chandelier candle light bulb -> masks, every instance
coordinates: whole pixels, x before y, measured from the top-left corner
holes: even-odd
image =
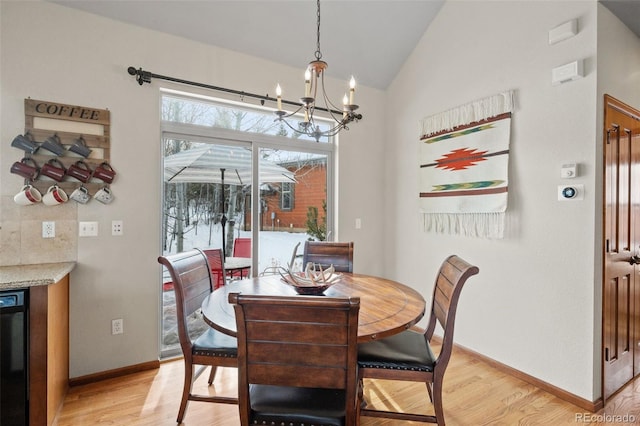
[[[349,105],[354,105],[354,100],[355,88],[356,84],[355,79],[352,75],[350,81],[349,101]]]
[[[282,90],[280,85],[278,83],[276,88],[277,102],[277,107],[278,111],[281,111],[282,109]]]
[[[305,72],[305,97],[309,97],[310,96],[311,80],[311,72],[309,68],[307,68]]]
[[[345,94],[343,98],[343,118],[346,118],[348,114],[348,110],[347,105],[349,104],[349,100],[346,93]]]

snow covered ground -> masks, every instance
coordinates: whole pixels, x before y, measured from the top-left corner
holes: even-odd
[[[266,267],[277,266],[286,266],[290,261],[295,245],[300,242],[297,252],[300,256],[303,252],[304,242],[310,238],[306,233],[295,233],[279,231],[261,231],[259,235],[260,250],[258,264],[258,271],[263,271]],[[162,350],[165,355],[179,353],[179,343],[176,326],[176,312],[174,291],[163,291],[163,323]],[[184,251],[194,248],[206,249],[211,248],[218,248],[222,247],[221,225],[217,224],[211,229],[211,244],[209,244],[209,225],[201,225],[197,231],[192,230],[185,236]],[[199,315],[193,315],[190,319],[189,327],[194,336],[201,334],[208,327]],[[251,237],[251,233],[247,231],[236,231],[234,237]],[[164,282],[171,280],[166,270]],[[175,243],[171,252],[175,254]]]
[[[309,235],[305,233],[297,233],[282,231],[261,231],[259,234],[259,244],[258,271],[263,271],[265,268],[275,266],[286,266],[290,261],[295,245],[300,242],[297,253],[301,255],[303,251],[304,243],[309,239]],[[221,224],[213,225],[210,234],[209,226],[205,224],[199,226],[197,230],[193,229],[185,235],[184,246],[184,252],[193,248],[207,249],[210,248],[222,248]],[[251,231],[235,231],[235,237],[251,238]],[[175,243],[173,243],[171,252],[175,253]],[[231,252],[226,254],[231,257]]]

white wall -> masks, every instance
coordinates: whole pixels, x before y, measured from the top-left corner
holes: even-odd
[[[594,242],[598,248],[599,234],[593,212],[599,208],[596,181],[596,59],[596,2],[546,1],[498,2],[474,1],[447,1],[389,89],[387,111],[391,124],[387,129],[388,159],[386,192],[391,196],[385,214],[392,219],[385,238],[395,244],[389,255],[387,274],[430,294],[436,269],[446,256],[455,253],[479,266],[480,274],[470,280],[461,297],[455,338],[460,344],[590,401],[599,396],[599,367],[593,357],[596,341],[594,311],[594,286],[600,286]],[[422,232],[417,196],[418,168],[416,157],[419,136],[418,123],[421,118],[510,89],[516,92],[516,109],[513,115],[510,151],[509,192],[505,239],[487,240]],[[579,162],[579,176],[571,182],[585,184],[585,200],[559,203],[557,196],[561,163],[568,161]],[[584,58],[586,78],[559,86],[550,85],[551,68]],[[576,17],[579,21],[579,35],[550,47],[547,31]]]
[[[276,82],[289,87],[299,87],[305,58],[297,70],[229,51],[138,28],[49,3],[37,1],[22,2],[2,1],[0,5],[1,27],[1,63],[0,164],[1,185],[0,234],[0,265],[75,260],[79,263],[71,276],[71,343],[70,376],[77,377],[158,359],[159,349],[160,295],[160,267],[155,260],[160,253],[160,190],[159,87],[168,85],[159,80],[142,87],[126,72],[128,66],[141,67],[155,73],[256,93],[272,93]],[[73,203],[53,208],[39,206],[17,207],[11,199],[21,186],[21,179],[9,173],[10,164],[20,159],[21,152],[9,145],[13,137],[24,131],[23,101],[28,98],[107,109],[111,110],[111,163],[119,175],[112,186],[116,199],[108,206],[92,203],[79,206]],[[383,273],[379,255],[384,235],[375,231],[382,228],[383,146],[382,92],[360,86],[357,96],[365,119],[341,136],[338,174],[341,179],[338,204],[339,239],[355,241],[356,253],[355,270],[376,274]],[[78,221],[99,221],[100,236],[96,238],[76,238]],[[43,241],[38,235],[41,220],[56,220],[56,241]],[[111,237],[109,231],[111,220],[124,220],[124,237]],[[110,324],[112,318],[123,318],[125,334],[111,337]],[[329,85],[337,91],[332,97],[339,98],[347,82],[328,80]],[[363,230],[354,230],[355,217],[362,218]],[[353,167],[362,164],[362,152],[367,153],[367,167]]]

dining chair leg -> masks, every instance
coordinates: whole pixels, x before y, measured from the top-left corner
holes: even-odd
[[[364,384],[362,379],[359,379],[357,384],[358,386],[356,405],[356,426],[360,426],[361,411],[362,406],[363,408],[364,398]]]
[[[443,383],[442,379],[434,378],[433,389],[433,404],[436,420],[438,426],[444,426],[445,424],[444,414],[442,400],[442,391]]]
[[[433,403],[433,384],[430,382],[425,382],[426,385],[430,400],[431,403]]]
[[[183,391],[182,398],[177,418],[177,423],[182,423],[186,410],[188,403],[189,394],[191,393],[192,383],[193,383],[194,367],[190,364],[185,362],[185,373]]]
[[[217,369],[217,366],[211,366],[211,369],[208,381],[209,386],[210,384],[211,386],[214,380]]]

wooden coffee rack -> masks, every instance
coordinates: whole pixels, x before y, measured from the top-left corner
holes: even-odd
[[[98,109],[30,99],[25,99],[25,136],[27,132],[35,142],[42,144],[49,136],[57,135],[65,149],[64,155],[58,156],[40,147],[34,155],[22,152],[23,156],[30,157],[41,167],[53,158],[58,159],[66,169],[77,161],[82,160],[93,170],[103,162],[110,162],[110,111],[105,109]],[[49,187],[56,183],[69,195],[77,188],[81,186],[81,182],[73,178],[65,177],[61,182],[57,182],[45,176],[39,176],[32,184],[44,195]],[[74,127],[73,123],[86,123],[101,127],[101,135],[90,134],[56,129],[68,129]],[[85,158],[68,150],[69,146],[81,137],[84,139],[86,146],[92,149],[90,156]],[[92,196],[106,184],[99,180],[93,178],[84,185]],[[47,119],[47,129],[36,128],[37,117]]]

